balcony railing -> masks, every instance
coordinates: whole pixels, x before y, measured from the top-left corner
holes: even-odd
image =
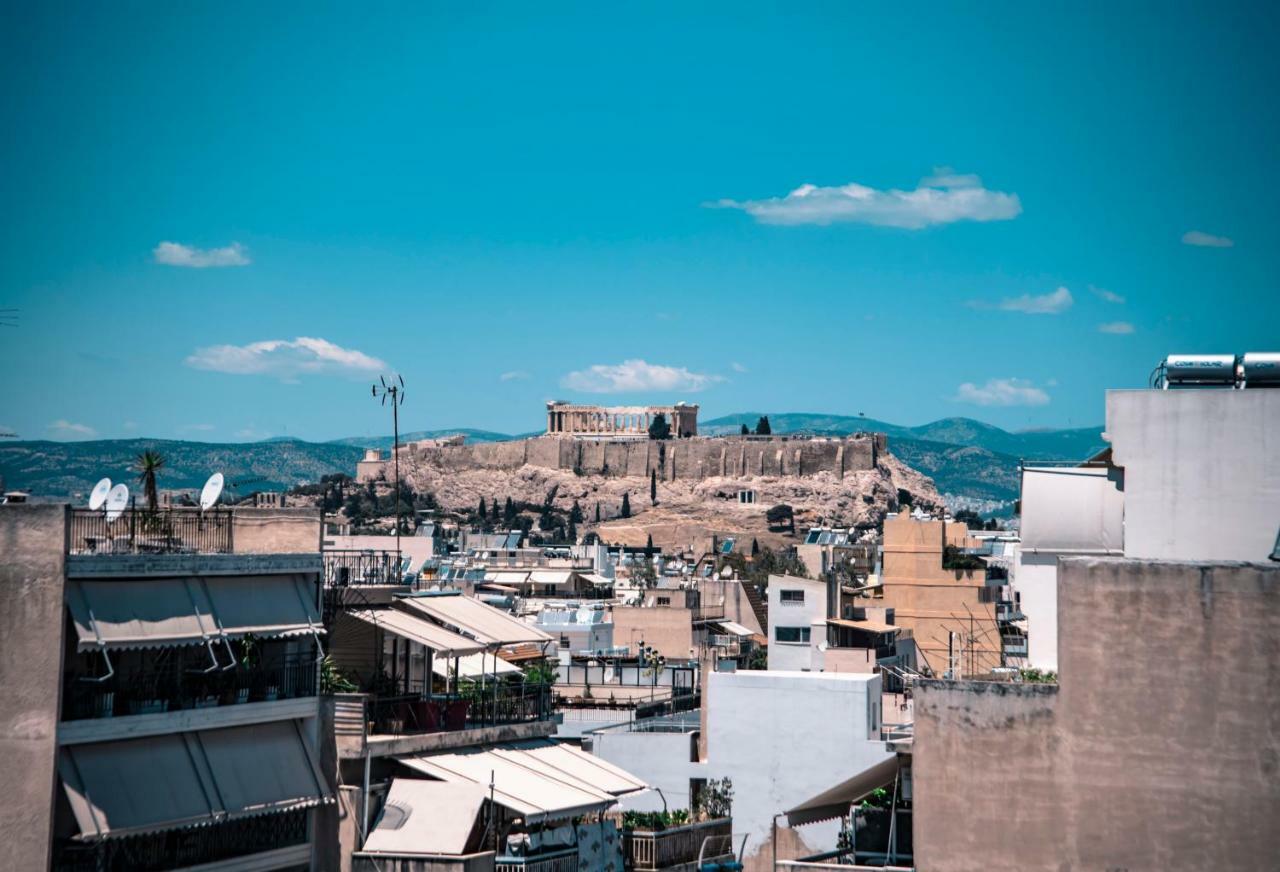
[[[109,839],[94,843],[64,842],[56,846],[51,868],[56,872],[147,872],[201,866],[286,847],[306,844],[308,840],[308,809],[292,811],[217,823],[202,827],[139,835],[121,839]]]
[[[161,509],[154,511],[133,508],[124,510],[119,516],[109,520],[105,512],[74,508],[71,513],[68,549],[71,554],[232,553],[232,513],[226,510],[201,511],[197,509]]]
[[[433,694],[429,698],[420,692],[390,696],[367,695],[366,700],[366,720],[373,722],[373,734],[398,735],[454,731],[548,720],[553,713],[551,685],[526,683],[504,684],[495,683],[463,694]]]
[[[323,554],[326,587],[342,587],[366,585],[398,585],[405,584],[403,567],[405,562],[402,551],[399,559],[395,550],[325,550]]]
[[[495,861],[495,872],[578,872],[578,849],[574,847],[565,850],[529,856],[512,856],[508,855],[498,856]]]
[[[166,712],[313,696],[317,693],[315,657],[295,655],[278,664],[249,668],[241,666],[228,671],[197,672],[184,669],[181,660],[165,668],[121,671],[102,682],[87,681],[69,673],[64,682],[63,721],[79,720]]]
[[[706,841],[711,848],[704,860],[731,852],[731,846],[726,849],[732,834],[732,821],[728,817],[657,831],[624,830],[624,855],[627,868],[642,872],[650,872],[697,861]]]
[[[351,872],[495,872],[495,853],[490,851],[464,855],[389,854],[356,852],[352,856]]]

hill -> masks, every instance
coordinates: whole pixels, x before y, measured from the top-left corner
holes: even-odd
[[[468,442],[477,443],[507,441],[523,437],[483,430],[466,428],[403,432],[400,437],[402,443],[420,440],[441,438],[460,434],[465,436]],[[323,444],[334,445],[342,445],[389,450],[393,443],[393,436],[354,436],[329,441]]]
[[[86,494],[97,480],[105,476],[133,485],[137,475],[130,471],[134,458],[148,447],[164,455],[166,464],[158,479],[162,489],[200,488],[213,471],[222,471],[229,482],[262,478],[243,490],[282,490],[333,472],[352,472],[363,451],[358,446],[280,439],[253,443],[227,444],[149,439],[76,441],[72,442],[30,441],[0,443],[0,472],[7,488],[26,490],[39,496],[70,497]]]

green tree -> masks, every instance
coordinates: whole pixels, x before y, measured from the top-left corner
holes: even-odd
[[[164,468],[166,463],[165,459],[159,452],[152,449],[146,449],[135,460],[134,471],[138,473],[138,481],[142,484],[148,503],[149,512],[155,513],[158,508],[157,474]]]
[[[568,524],[567,539],[570,544],[577,544],[577,525],[571,516]]]
[[[477,513],[479,520],[483,523],[487,518],[487,508],[485,498],[480,497]]]
[[[577,500],[574,500],[570,512],[570,522],[574,524],[581,523],[584,519],[583,513]]]
[[[771,427],[767,415],[759,418],[755,428],[755,435],[771,435]]]
[[[648,428],[648,434],[650,439],[659,440],[666,440],[671,438],[671,429],[664,413],[659,412],[655,414]]]
[[[625,493],[624,494],[621,505],[620,516],[622,518],[631,518],[631,508],[629,500],[629,494]]]
[[[654,548],[653,539],[651,534],[647,535],[646,550],[646,557],[651,556]]]
[[[745,423],[741,425],[740,434],[745,436],[750,435],[751,431],[749,427]]]
[[[650,493],[652,505],[656,506],[657,502],[657,486],[656,469],[651,470]]]
[[[753,538],[752,543],[751,552],[750,552],[753,559],[759,556],[760,550],[759,545],[757,539]]]
[[[598,501],[595,506],[595,523],[599,524],[601,521],[601,507]]]
[[[503,509],[503,521],[505,526],[509,529],[514,526],[516,517],[516,510],[512,498],[507,496]]]

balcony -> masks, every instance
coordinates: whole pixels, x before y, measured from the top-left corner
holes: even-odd
[[[1028,641],[1026,635],[1020,635],[1006,634],[1001,636],[1002,642],[1002,651],[1005,656],[1020,657],[1025,657],[1028,653]]]
[[[490,851],[464,855],[427,855],[421,854],[405,855],[377,854],[357,852],[352,855],[351,872],[495,872],[495,853]]]
[[[219,668],[210,658],[207,649],[195,646],[179,649],[120,652],[117,670],[103,680],[94,679],[92,655],[84,655],[64,677],[62,721],[72,721],[155,714],[317,696],[317,671],[315,655],[281,655],[284,646],[261,643],[264,649],[261,660],[247,666],[241,660],[229,668]]]
[[[151,511],[144,509],[127,509],[110,521],[106,512],[72,508],[69,527],[68,554],[153,554],[176,553],[199,554],[232,554],[232,513],[226,510],[201,511],[197,509],[170,509]]]
[[[389,585],[403,585],[408,583],[405,579],[404,568],[408,561],[402,553],[399,558],[394,550],[327,550],[323,552],[324,564],[324,584],[326,588],[338,588],[358,586]]]
[[[218,868],[242,868],[233,862],[240,857],[246,860],[244,868],[280,868],[291,863],[281,862],[252,865],[251,861],[268,853],[304,866],[310,863],[308,831],[309,809],[300,809],[287,812],[220,822],[208,826],[137,835],[121,839],[109,839],[90,843],[68,840],[55,845],[51,868],[56,872],[157,872],[195,867],[218,863]]]
[[[700,858],[705,861],[732,856],[732,818],[720,818],[656,831],[624,830],[624,862],[627,868],[639,872],[653,872],[698,862]]]
[[[497,857],[495,861],[495,872],[578,872],[578,850],[576,846],[558,851],[546,852],[530,856],[514,856],[506,855]]]

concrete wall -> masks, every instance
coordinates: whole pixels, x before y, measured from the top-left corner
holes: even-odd
[[[1057,556],[1053,554],[1030,554],[1018,552],[1015,558],[1015,565],[1010,577],[1011,587],[1019,595],[1020,609],[1026,617],[1028,645],[1027,666],[1043,670],[1058,671]]]
[[[1273,869],[1280,845],[1280,642],[1280,566],[1185,564],[1105,558],[1074,558],[1061,561],[1058,586],[1060,687],[921,681],[915,695],[914,785],[916,865],[928,870],[1120,869]]]
[[[632,774],[661,791],[661,796],[654,790],[620,800],[618,808],[623,810],[660,811],[664,807],[663,796],[670,810],[690,808],[690,779],[706,777],[705,766],[693,760],[697,737],[695,732],[632,732],[622,729],[594,733],[589,737],[592,753]]]
[[[51,832],[56,785],[57,727],[59,716],[61,679],[67,508],[64,504],[0,505],[0,681],[5,698],[0,713],[0,836],[6,869],[47,869],[50,860]]]
[[[311,508],[238,508],[233,509],[232,547],[236,554],[319,553],[322,533],[320,510]]]
[[[1107,435],[1112,444],[1114,464],[1125,469],[1125,519],[1124,554],[1131,557],[1203,560],[1265,560],[1275,544],[1280,521],[1280,390],[1159,390],[1107,391]]]
[[[813,669],[813,657],[820,642],[825,641],[825,623],[827,611],[826,582],[770,574],[768,586],[768,666],[770,670],[797,671]],[[778,627],[811,629],[809,641],[791,643],[778,641]],[[781,603],[782,591],[801,591],[804,597],[803,603]]]
[[[747,833],[748,872],[769,868],[772,817],[890,756],[879,739],[881,680],[878,675],[753,671],[709,674],[708,678],[711,705],[707,706],[707,777],[731,777],[734,788],[733,812],[735,843]],[[784,832],[788,841],[779,843],[779,860],[833,848],[839,825],[834,821]]]
[[[686,660],[695,655],[692,622],[692,611],[686,608],[668,607],[634,607],[614,606],[612,610],[613,626],[613,645],[628,646],[633,652],[641,640],[669,660]]]

